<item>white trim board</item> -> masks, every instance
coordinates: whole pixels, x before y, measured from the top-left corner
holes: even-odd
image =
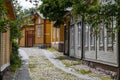
[[[4,64],[4,65],[0,67],[0,70],[1,72],[5,70],[4,69],[8,67],[9,65],[10,67],[10,63],[6,63],[8,64]]]

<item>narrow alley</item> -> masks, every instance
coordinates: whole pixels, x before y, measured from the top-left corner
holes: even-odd
[[[43,49],[33,48],[20,48],[19,51],[19,56],[20,56],[22,60],[22,64],[23,64],[21,68],[16,71],[15,75],[13,80],[100,80],[99,78],[95,77],[91,77],[88,75],[84,75],[77,72],[71,68],[65,66],[61,61],[57,59],[55,55],[51,52],[47,50]]]

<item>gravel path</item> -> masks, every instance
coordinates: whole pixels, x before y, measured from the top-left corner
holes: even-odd
[[[30,74],[32,80],[84,80],[82,79],[81,79],[69,73],[67,73],[63,71],[60,69],[59,69],[52,64],[46,57],[40,49],[31,49],[27,48],[25,49],[26,48],[22,49],[27,52],[29,56],[29,60]]]
[[[29,61],[30,75],[32,80],[98,80],[100,79],[93,77],[95,78],[90,77],[87,75],[83,75],[79,73],[78,73],[70,68],[66,67],[64,67],[66,66],[62,64],[61,61],[60,61],[57,59],[56,58],[51,52],[43,49],[31,48],[33,49],[29,48],[20,48],[23,50],[29,55]]]

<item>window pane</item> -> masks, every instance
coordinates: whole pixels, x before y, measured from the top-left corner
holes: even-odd
[[[74,42],[75,37],[74,32],[75,34],[74,29],[74,25],[71,26],[71,32],[70,30],[71,34],[70,32],[71,36],[71,46],[73,49],[74,45],[75,40]]]
[[[90,44],[91,50],[95,50],[95,35],[93,29],[90,29]]]
[[[89,33],[88,28],[89,28],[86,24],[85,31],[85,49],[88,50],[89,40]]]
[[[80,22],[77,24],[78,28],[78,46],[80,49],[81,45],[81,22]]]
[[[101,25],[101,27],[99,33],[99,50],[104,50],[104,26]]]
[[[41,27],[38,27],[38,37],[41,37]]]

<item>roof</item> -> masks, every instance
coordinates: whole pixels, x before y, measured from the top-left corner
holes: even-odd
[[[39,13],[41,12],[36,12],[36,14],[37,14],[43,19],[47,19],[42,15],[44,14]]]
[[[16,19],[16,17],[13,4],[11,0],[4,0],[5,4],[5,5],[7,8],[9,14],[8,15],[9,19],[14,20]]]
[[[34,16],[35,14],[39,14],[37,15],[43,19],[47,19],[42,15],[44,14],[41,14],[41,13],[37,11],[38,12],[32,12],[28,14],[27,14],[23,17],[26,18],[30,16]]]
[[[39,15],[38,16],[42,18],[43,19],[47,19],[43,16],[44,15],[39,12],[34,13]]]

